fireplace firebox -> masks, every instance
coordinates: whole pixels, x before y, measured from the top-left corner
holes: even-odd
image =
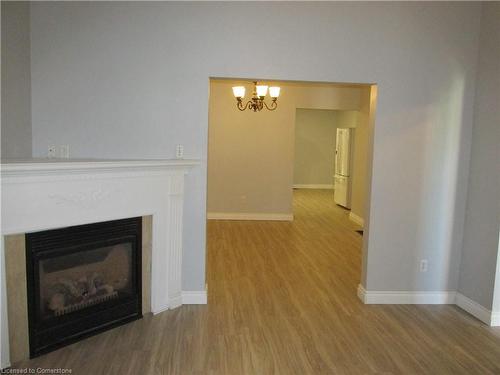
[[[26,234],[29,335],[30,356],[35,357],[95,334],[142,317],[141,294],[142,218],[132,218]]]

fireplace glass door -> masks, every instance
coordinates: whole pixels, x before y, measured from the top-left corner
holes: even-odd
[[[26,234],[28,293],[28,307],[31,357],[33,357],[99,332],[130,321],[142,317],[141,294],[141,237],[142,221],[140,217]]]
[[[40,260],[38,272],[40,281],[39,296],[39,313],[40,319],[45,320],[78,311],[88,307],[125,297],[131,296],[135,291],[132,282],[132,242],[123,242],[115,245],[99,247],[94,249],[80,251],[68,254],[64,251],[57,256]]]

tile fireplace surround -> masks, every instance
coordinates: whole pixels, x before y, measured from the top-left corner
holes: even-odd
[[[0,302],[0,369],[10,366],[8,322],[6,300],[5,257],[4,236],[139,216],[152,216],[151,293],[151,312],[156,313],[182,305],[181,274],[182,248],[182,224],[184,177],[188,170],[200,163],[195,160],[70,160],[34,159],[34,160],[2,162],[1,169],[2,209],[0,261],[1,261],[0,286],[1,297]],[[206,295],[200,295],[198,303],[206,303]]]

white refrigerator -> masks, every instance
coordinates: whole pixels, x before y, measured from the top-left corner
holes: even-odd
[[[336,134],[335,165],[334,188],[334,202],[346,208],[351,208],[351,178],[350,174],[351,164],[352,138],[352,129],[348,128],[338,128]]]

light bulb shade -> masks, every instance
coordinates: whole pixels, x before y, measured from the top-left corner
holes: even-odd
[[[243,86],[234,86],[236,87],[232,87],[233,93],[236,98],[243,98],[245,95],[245,87]]]
[[[266,96],[267,92],[268,86],[264,85],[258,85],[257,84],[256,89],[257,96],[261,97]]]
[[[278,98],[280,94],[280,87],[269,87],[269,93],[271,98]]]

